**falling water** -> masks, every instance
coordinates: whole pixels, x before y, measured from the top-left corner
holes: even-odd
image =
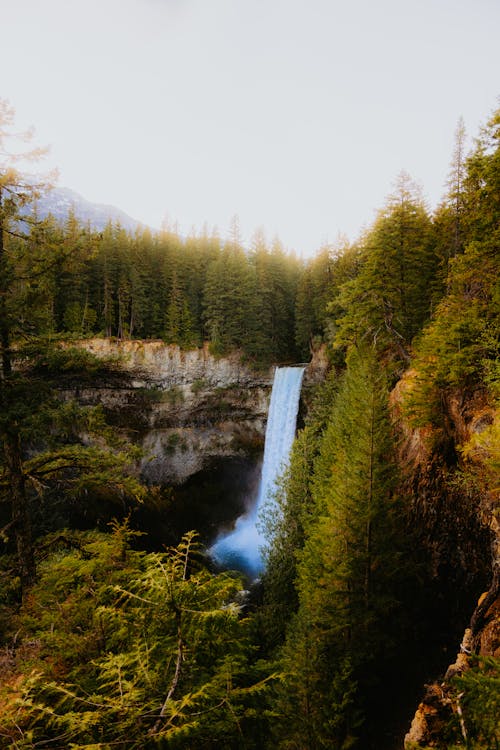
[[[275,491],[277,478],[283,471],[287,464],[296,429],[296,420],[304,367],[299,367],[276,368],[272,391],[265,438],[264,456],[261,480],[256,502],[250,511],[238,518],[234,530],[218,539],[210,551],[214,559],[224,567],[238,569],[253,577],[257,576],[262,570],[263,562],[260,548],[265,544],[265,540],[258,531],[257,526],[258,515],[268,497]]]

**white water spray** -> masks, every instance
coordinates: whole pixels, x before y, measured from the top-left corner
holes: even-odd
[[[257,529],[258,515],[267,499],[273,494],[276,488],[276,480],[286,467],[295,434],[297,413],[304,367],[276,368],[272,391],[265,438],[264,456],[260,486],[256,502],[252,509],[238,519],[233,531],[217,540],[210,550],[214,559],[224,567],[242,570],[252,577],[257,576],[263,569],[261,548],[266,542]]]

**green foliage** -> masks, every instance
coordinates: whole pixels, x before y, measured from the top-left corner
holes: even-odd
[[[483,657],[472,656],[471,666],[465,671],[454,677],[447,693],[447,700],[452,712],[452,718],[444,733],[445,737],[437,737],[434,746],[446,750],[460,750],[465,747],[469,750],[496,750],[500,745],[500,728],[498,720],[500,713],[500,659],[491,656]],[[431,750],[418,745],[414,750]]]
[[[171,231],[153,236],[147,229],[131,237],[119,226],[110,225],[98,234],[80,226],[73,215],[62,227],[51,220],[30,230],[25,242],[10,237],[6,242],[9,265],[9,323],[14,334],[82,336],[96,335],[115,336],[120,339],[136,337],[159,338],[186,349],[200,345],[207,339],[214,354],[223,354],[235,348],[241,349],[253,361],[265,363],[297,359],[297,353],[293,341],[296,287],[302,264],[286,254],[277,241],[269,250],[263,241],[248,253],[236,241],[222,245],[217,237],[204,235],[182,239]]]
[[[259,709],[270,679],[257,664],[249,665],[250,649],[246,624],[234,599],[242,582],[228,574],[212,575],[203,565],[194,533],[187,534],[178,546],[164,553],[146,554],[132,551],[128,545],[133,534],[127,525],[114,525],[113,535],[91,534],[69,535],[40,568],[38,581],[19,616],[19,637],[36,646],[25,649],[16,666],[20,677],[4,698],[7,706],[2,731],[20,747],[35,748],[41,741],[57,748],[109,747],[125,743],[130,748],[175,747],[180,748],[259,747]]]
[[[70,374],[77,375],[79,379],[93,376],[105,372],[113,366],[114,362],[111,358],[107,359],[95,356],[90,352],[80,347],[73,347],[65,345],[57,346],[48,342],[43,348],[43,342],[37,342],[21,351],[21,357],[23,353],[29,357],[36,356],[31,368],[33,372],[45,378],[57,377],[63,374]]]
[[[275,496],[263,511],[261,522],[270,545],[265,550],[265,571],[263,575],[264,601],[259,615],[262,620],[268,648],[274,649],[282,643],[291,616],[298,606],[297,593],[295,587],[297,554],[304,544],[304,529],[307,513],[311,511],[310,504],[310,482],[315,448],[310,430],[304,429],[295,440],[288,468],[280,482]]]
[[[500,728],[498,720],[500,713],[500,659],[492,657],[479,657],[473,667],[454,679],[455,698],[462,710],[469,746],[475,750],[496,750],[500,744]],[[461,727],[457,727],[456,731],[458,738]]]
[[[193,328],[193,320],[185,293],[183,292],[178,283],[176,274],[174,274],[171,293],[166,312],[165,331],[165,340],[170,343],[176,343],[187,348],[196,344],[196,337]]]
[[[12,747],[97,748],[263,748],[346,750],[372,740],[380,687],[393,665],[395,644],[408,634],[400,606],[402,589],[412,582],[397,486],[393,439],[388,412],[388,389],[407,365],[404,411],[414,425],[449,429],[449,397],[484,391],[492,405],[499,396],[500,266],[500,115],[497,110],[481,132],[471,156],[464,158],[464,127],[458,129],[448,193],[432,218],[417,189],[404,173],[375,222],[355,246],[324,247],[315,259],[302,263],[257,233],[248,252],[241,247],[236,223],[228,243],[205,233],[183,239],[173,232],[128,234],[117,225],[95,234],[70,216],[64,226],[27,219],[15,233],[21,211],[40,191],[11,168],[0,167],[0,379],[1,621],[9,633],[0,662],[5,675],[0,693],[0,734]],[[175,549],[148,554],[136,551],[138,534],[117,521],[109,535],[60,531],[67,508],[78,506],[91,524],[96,508],[119,502],[122,509],[145,499],[145,491],[134,478],[138,454],[107,427],[101,411],[58,399],[51,387],[55,378],[88,379],[113,366],[59,340],[91,335],[158,338],[187,349],[207,341],[216,355],[238,349],[256,366],[304,358],[325,340],[339,372],[321,391],[293,448],[290,465],[263,521],[270,542],[261,603],[250,623],[236,604],[242,582],[226,574],[214,575],[205,567],[195,536],[189,533]],[[450,742],[463,747],[465,725],[469,748],[497,748],[498,662],[487,658],[458,679],[451,699],[460,720],[450,728]],[[478,493],[498,490],[498,417],[459,449],[466,470],[447,483],[455,514],[474,514]],[[143,396],[181,404],[182,390],[144,392]],[[0,101],[0,142],[3,146],[12,114]],[[229,411],[234,401],[223,391],[214,394],[214,410]],[[183,448],[174,432],[167,440],[166,453]],[[21,581],[23,603],[17,614],[11,607]],[[203,381],[194,381],[193,395],[203,391]],[[160,503],[160,495],[151,491],[147,502]],[[260,652],[251,644],[258,633]],[[259,662],[262,653],[275,661]]]
[[[381,211],[372,229],[365,235],[362,245],[362,262],[358,276],[342,285],[335,303],[344,313],[337,319],[338,329],[335,334],[334,343],[335,347],[348,347],[365,340],[375,344],[380,354],[399,363],[407,364],[409,359],[409,347],[413,338],[430,316],[439,258],[432,244],[431,222],[419,192],[404,172],[398,180],[396,193],[389,198],[386,208]]]
[[[18,560],[17,567],[23,589],[35,577],[35,542],[37,535],[57,527],[62,520],[69,517],[71,507],[76,505],[92,517],[97,506],[105,502],[111,505],[136,504],[142,500],[146,491],[136,478],[140,451],[119,437],[106,423],[101,408],[80,407],[74,400],[63,401],[51,386],[51,378],[63,372],[74,377],[78,371],[84,379],[107,365],[78,349],[48,349],[44,346],[39,352],[33,343],[23,354],[23,371],[2,379],[0,391],[4,407],[0,413],[0,500],[5,526],[0,549],[11,552],[15,544]]]
[[[178,432],[174,432],[169,435],[166,443],[165,452],[168,454],[174,454],[178,450],[185,451],[187,447],[185,441]]]
[[[283,643],[287,627],[298,606],[298,597],[296,589],[297,564],[309,525],[315,521],[315,506],[312,495],[314,466],[321,444],[322,434],[328,423],[332,406],[337,390],[337,380],[335,373],[331,373],[326,382],[322,384],[315,396],[304,427],[297,436],[293,444],[288,467],[278,486],[275,496],[269,500],[263,511],[261,521],[264,533],[269,543],[265,553],[266,564],[263,576],[263,604],[259,612],[268,648],[275,649]]]
[[[162,400],[168,402],[171,406],[180,405],[184,400],[184,396],[183,392],[181,388],[177,386],[173,386],[163,392],[162,396]]]
[[[447,294],[436,309],[434,320],[427,326],[416,344],[413,364],[416,372],[414,383],[408,394],[405,408],[409,416],[418,424],[440,425],[440,406],[442,394],[454,388],[474,389],[484,382],[494,394],[496,378],[495,364],[499,355],[500,309],[499,254],[492,253],[488,243],[473,242],[467,245],[463,253],[450,262]]]
[[[208,383],[202,378],[197,378],[199,379],[195,379],[191,385],[191,392],[195,395],[197,395],[204,390],[208,388]]]
[[[403,575],[399,507],[394,493],[395,477],[388,410],[388,394],[384,376],[371,350],[364,349],[351,353],[347,371],[332,406],[314,465],[314,476],[307,505],[312,506],[309,519],[304,525],[304,539],[297,570],[298,611],[288,630],[282,653],[285,687],[277,698],[279,748],[305,747],[346,748],[354,745],[359,732],[363,704],[371,690],[378,668],[391,653],[394,629],[397,622],[399,581]]]
[[[311,350],[325,339],[331,339],[335,331],[335,320],[343,311],[332,301],[337,299],[340,287],[355,277],[358,269],[359,253],[358,248],[349,246],[345,241],[335,247],[328,246],[320,250],[318,254],[308,262],[299,280],[297,292],[295,324],[295,339],[302,359],[308,358]]]

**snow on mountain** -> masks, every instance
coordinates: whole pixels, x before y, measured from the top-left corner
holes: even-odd
[[[39,198],[36,203],[36,211],[39,218],[44,218],[50,214],[59,222],[64,222],[72,209],[79,221],[84,224],[90,224],[92,229],[100,231],[110,222],[120,224],[126,231],[133,232],[138,228],[144,228],[145,225],[131,217],[123,211],[113,206],[90,202],[84,198],[77,192],[65,187],[56,187]]]

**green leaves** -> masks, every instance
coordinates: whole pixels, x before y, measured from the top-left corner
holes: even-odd
[[[40,566],[39,579],[21,613],[19,622],[24,637],[40,643],[34,658],[38,674],[22,680],[21,695],[11,694],[9,705],[18,705],[17,727],[36,742],[43,738],[55,746],[80,748],[126,742],[129,748],[152,748],[167,742],[178,748],[225,746],[259,721],[258,707],[272,677],[248,662],[252,654],[246,623],[234,599],[242,583],[230,574],[213,575],[205,568],[195,533],[188,533],[179,544],[165,553],[145,554],[131,550],[127,543],[130,531],[127,525],[115,524],[112,535],[92,534],[68,535],[73,544],[64,546]],[[254,747],[250,729],[247,747]]]
[[[390,197],[386,206],[380,213],[374,225],[366,234],[361,243],[362,262],[358,275],[342,287],[335,303],[344,312],[337,320],[338,328],[334,340],[334,347],[348,347],[364,341],[375,344],[378,352],[390,360],[405,364],[409,362],[409,347],[413,338],[429,317],[439,259],[432,243],[431,222],[420,194],[407,175],[403,173],[398,180],[396,193]]]
[[[354,747],[363,713],[362,706],[376,680],[377,668],[392,653],[392,637],[398,616],[398,586],[404,571],[401,562],[404,537],[401,531],[401,513],[395,491],[396,476],[388,408],[388,393],[385,375],[375,357],[373,349],[364,347],[352,351],[348,359],[346,372],[330,407],[324,432],[318,436],[319,450],[314,460],[313,477],[309,485],[301,476],[300,450],[304,450],[304,432],[297,442],[291,465],[292,478],[302,490],[302,505],[294,495],[294,483],[289,476],[284,486],[291,491],[289,509],[285,503],[284,517],[302,522],[302,540],[294,538],[293,525],[286,535],[278,532],[277,541],[281,546],[283,537],[296,542],[295,555],[298,560],[295,587],[298,597],[297,614],[288,627],[281,658],[285,678],[277,696],[279,748],[306,747],[343,748]],[[269,557],[272,564],[279,552],[272,550]]]

